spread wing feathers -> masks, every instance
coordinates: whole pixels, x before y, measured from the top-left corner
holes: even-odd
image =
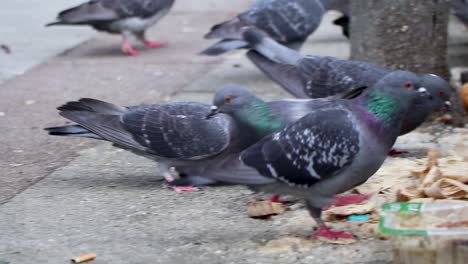
[[[301,186],[306,187],[311,186],[322,179],[335,175],[345,168],[353,161],[359,150],[359,137],[358,132],[349,117],[349,112],[343,109],[327,108],[311,113],[277,133],[270,135],[246,150],[241,155],[241,160],[248,166],[254,167],[263,175],[294,186]]]
[[[296,66],[288,64],[282,64],[274,62],[270,60],[264,56],[255,51],[252,50],[247,53],[247,57],[266,75],[271,79],[277,83],[282,87],[288,92],[294,96],[300,98],[308,98],[307,94],[304,91],[301,75]]]
[[[121,120],[122,126],[134,137],[132,138],[147,149],[147,151],[155,155],[167,158],[193,160],[201,159],[217,155],[228,147],[231,139],[230,134],[232,127],[232,123],[230,119],[223,115],[207,120],[206,117],[210,111],[210,106],[198,103],[176,103],[168,105],[154,106],[146,109],[134,111],[123,116]]]
[[[310,98],[319,98],[331,96],[335,94],[344,92],[361,87],[369,87],[376,83],[379,79],[389,72],[390,70],[379,66],[363,62],[347,61],[331,57],[308,56],[299,61],[298,65],[298,69],[300,73],[303,84],[304,93]]]

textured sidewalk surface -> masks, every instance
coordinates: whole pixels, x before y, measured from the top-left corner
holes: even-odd
[[[71,50],[65,45],[60,56],[50,59],[21,75],[3,82],[0,86],[0,126],[2,131],[0,171],[0,261],[25,264],[32,263],[67,263],[71,257],[96,251],[98,257],[93,263],[339,263],[391,263],[390,242],[370,237],[356,224],[344,224],[359,236],[359,242],[349,245],[333,245],[315,241],[293,248],[266,248],[264,243],[286,236],[304,236],[313,232],[313,221],[307,217],[306,211],[300,208],[265,221],[251,219],[246,216],[246,204],[255,196],[248,189],[240,186],[205,187],[199,192],[179,194],[161,187],[163,179],[157,172],[157,164],[101,142],[85,139],[50,137],[41,129],[67,123],[57,113],[55,108],[67,101],[90,97],[125,105],[186,100],[210,102],[214,90],[227,83],[239,83],[268,99],[288,96],[268,80],[244,58],[244,52],[235,52],[219,57],[202,57],[195,54],[213,42],[201,39],[210,26],[227,18],[246,7],[252,1],[178,0],[172,12],[149,32],[151,39],[168,42],[165,48],[144,51],[137,57],[122,56],[119,49],[120,37],[101,34]],[[341,36],[340,29],[330,24],[337,14],[329,13],[318,31],[308,41],[302,51],[307,54],[327,55],[348,58],[349,43]],[[62,28],[63,32],[83,32],[83,40],[94,34],[86,29]],[[456,55],[462,56],[467,44],[461,44],[464,36],[458,36]],[[46,52],[39,55],[41,61],[55,53]],[[55,16],[49,8],[50,19]],[[5,65],[0,61],[0,69]]]

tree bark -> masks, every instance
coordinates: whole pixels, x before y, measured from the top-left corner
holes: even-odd
[[[420,73],[434,73],[448,80],[450,79],[447,63],[447,44],[449,9],[450,4],[448,0],[351,0],[351,20],[350,31],[352,48],[351,49],[352,59],[366,61],[396,69],[402,69]]]

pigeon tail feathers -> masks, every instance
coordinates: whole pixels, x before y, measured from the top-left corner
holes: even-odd
[[[244,48],[246,48],[249,44],[244,41],[240,40],[222,40],[208,48],[200,52],[201,56],[202,55],[214,56],[222,54],[229,51]]]
[[[243,32],[243,37],[248,44],[254,49],[261,54],[271,60],[278,63],[295,64],[303,57],[296,51],[280,44],[271,38],[263,32],[257,29],[251,28],[246,28]]]

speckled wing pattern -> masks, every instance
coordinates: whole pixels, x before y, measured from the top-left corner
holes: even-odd
[[[282,130],[267,137],[246,150],[241,155],[241,160],[248,166],[255,167],[263,176],[274,178],[291,186],[308,187],[325,178],[335,175],[352,163],[359,150],[359,134],[349,116],[350,112],[346,109],[328,108],[313,112]]]
[[[297,68],[302,79],[304,92],[308,98],[321,98],[331,96],[348,90],[366,86],[370,87],[375,84],[378,80],[392,70],[375,65],[363,62],[342,60],[331,57],[308,56],[299,61]]]
[[[171,159],[192,160],[196,160],[216,155],[228,147],[231,137],[232,123],[229,118],[223,115],[207,120],[206,117],[210,111],[210,106],[198,103],[174,103],[166,105],[159,105],[149,106],[139,109],[135,109],[121,117],[122,126],[131,134],[134,140],[146,148],[145,151],[151,154]]]
[[[113,11],[118,14],[120,18],[131,17],[136,17],[145,18],[150,17],[162,10],[170,8],[175,0],[98,0],[104,7],[109,9]]]
[[[324,8],[320,1],[316,0],[296,0],[292,1],[276,0],[265,0],[259,2],[247,11],[239,15],[239,19],[249,25],[257,27],[263,30],[273,38],[281,42],[302,41],[309,35],[316,30],[320,23],[324,12]]]

